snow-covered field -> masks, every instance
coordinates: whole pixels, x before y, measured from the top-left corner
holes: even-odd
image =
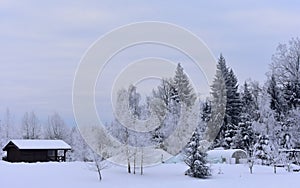
[[[143,188],[148,187],[181,187],[206,187],[204,188],[215,187],[230,188],[235,187],[250,188],[263,187],[280,188],[284,187],[295,188],[300,186],[300,173],[296,172],[287,172],[282,168],[278,170],[277,174],[274,174],[272,167],[258,166],[254,166],[254,174],[250,174],[247,165],[236,165],[222,164],[212,165],[213,173],[213,177],[206,179],[197,179],[188,177],[183,175],[187,167],[183,164],[164,164],[153,167],[146,168],[144,176],[138,175],[128,174],[125,168],[113,166],[103,170],[103,180],[99,183],[97,173],[91,169],[91,165],[81,162],[53,163],[37,163],[33,164],[21,163],[8,163],[0,160],[0,177],[1,187],[25,188],[23,187],[37,188],[41,187],[46,188],[54,187],[58,188],[63,187],[73,188],[82,187],[95,188],[101,187],[114,188],[139,187]]]

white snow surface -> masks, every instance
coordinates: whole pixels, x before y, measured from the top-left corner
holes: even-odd
[[[27,139],[29,140],[11,140],[8,142],[12,142],[20,149],[71,149],[71,146],[66,143],[62,140],[33,140]]]
[[[300,173],[296,172],[288,172],[283,168],[277,168],[277,174],[273,174],[273,168],[265,166],[254,166],[252,175],[250,173],[247,165],[212,164],[212,177],[205,179],[197,179],[183,175],[187,167],[184,163],[168,164],[163,164],[144,169],[144,175],[136,174],[127,174],[126,168],[113,165],[102,171],[103,180],[100,182],[96,171],[90,170],[93,163],[73,162],[60,163],[56,162],[44,163],[11,163],[0,161],[0,175],[1,187],[25,188],[23,187],[37,188],[41,187],[46,188],[67,188],[84,188],[82,187],[95,188],[103,187],[110,188],[133,188],[137,187],[142,188],[164,187],[181,188],[185,187],[194,188],[200,187],[211,188],[230,188],[234,187],[253,188],[267,187],[278,188],[289,186],[289,188],[299,188],[299,183]]]

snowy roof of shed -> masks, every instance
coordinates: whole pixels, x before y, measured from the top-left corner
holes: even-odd
[[[207,157],[210,159],[227,158],[226,159],[232,158],[233,154],[236,152],[244,152],[245,154],[247,153],[243,150],[239,149],[225,149],[227,150],[221,149],[214,149],[216,150],[211,150],[207,151]]]
[[[20,149],[67,149],[67,150],[71,149],[71,146],[66,143],[62,140],[33,140],[27,139],[29,140],[10,140],[3,149],[4,150],[6,150],[6,147],[11,143],[13,144]]]

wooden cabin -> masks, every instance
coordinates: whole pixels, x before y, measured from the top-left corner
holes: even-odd
[[[70,145],[61,140],[10,140],[2,150],[7,152],[7,154],[5,160],[9,162],[43,162],[56,161],[60,162],[62,161],[66,161],[66,155],[67,151],[71,149]]]

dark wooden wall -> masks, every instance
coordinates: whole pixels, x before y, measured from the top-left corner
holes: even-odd
[[[14,147],[12,147],[8,149],[7,154],[7,161],[12,162],[19,162],[20,160],[20,153],[18,149]]]
[[[20,152],[20,160],[24,162],[43,162],[48,161],[47,156],[47,150],[19,150]]]
[[[21,150],[12,147],[8,149],[7,154],[7,161],[12,162],[44,162],[49,161],[47,154],[47,150]]]
[[[7,151],[7,156],[6,160],[10,162],[39,162],[58,161],[64,161],[66,160],[65,156],[67,151],[66,149],[50,149],[52,150],[46,149],[20,149],[13,144],[14,143],[9,143],[5,148],[4,150]],[[58,151],[61,151],[59,155]]]

